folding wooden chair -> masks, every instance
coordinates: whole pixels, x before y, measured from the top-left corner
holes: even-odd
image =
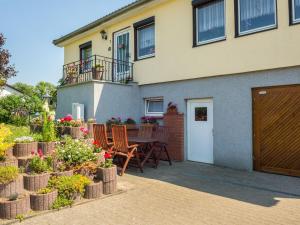
[[[165,153],[167,158],[166,161],[168,161],[170,166],[172,165],[171,159],[168,151],[167,148],[168,143],[169,139],[169,132],[168,128],[163,126],[158,126],[152,137],[157,140],[159,141],[155,143],[155,147],[158,151],[158,153],[155,158],[156,158],[156,167],[158,166],[159,162],[161,159],[162,153]]]
[[[138,146],[137,144],[131,145],[129,146],[126,126],[114,125],[112,127],[113,144],[114,143],[112,148],[114,152],[116,157],[121,156],[121,157],[125,157],[126,159],[122,167],[122,169],[120,175],[121,176],[123,175],[127,167],[130,160],[132,159],[136,159],[138,167],[143,174],[143,170],[138,149],[137,151]]]
[[[151,124],[141,124],[139,128],[138,135],[138,137],[143,138],[152,138],[153,130],[153,125]]]
[[[95,124],[93,125],[94,139],[97,143],[98,141],[99,146],[105,151],[111,153],[109,154],[113,154],[112,149],[113,143],[108,142],[106,126],[103,124]]]

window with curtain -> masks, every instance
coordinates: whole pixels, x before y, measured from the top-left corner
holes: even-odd
[[[143,27],[138,28],[137,31],[137,58],[140,59],[148,57],[154,56],[155,52],[155,26],[154,24],[150,24]]]
[[[295,23],[299,23],[300,21],[300,0],[293,0],[293,22]]]
[[[159,116],[163,115],[164,110],[163,109],[163,99],[146,99],[145,102],[146,107],[145,114],[147,116]]]
[[[216,41],[225,38],[225,4],[224,0],[218,0],[207,4],[201,5],[196,8],[197,34],[197,43],[200,44],[204,44],[204,43]]]
[[[239,18],[239,33],[240,35],[254,32],[269,29],[276,27],[277,22],[276,19],[276,0],[238,0]]]

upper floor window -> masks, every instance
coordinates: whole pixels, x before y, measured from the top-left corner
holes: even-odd
[[[155,54],[155,22],[154,17],[152,17],[145,20],[138,22],[134,24],[135,30],[135,59],[138,60],[146,58],[153,57]]]
[[[291,15],[292,13],[291,17],[292,16],[291,20],[292,19],[291,23],[293,24],[300,23],[300,0],[291,0],[291,7],[292,5],[291,10],[292,10]]]
[[[79,46],[80,50],[80,62],[81,60],[80,69],[80,73],[86,72],[90,70],[92,67],[92,58],[91,60],[92,52],[92,41],[85,43]]]
[[[194,24],[195,28],[194,41],[194,45],[199,45],[208,43],[225,39],[225,0],[205,1],[201,1],[197,0],[193,1],[194,11]]]
[[[269,29],[275,28],[277,25],[276,4],[276,0],[236,0],[237,6],[237,13],[238,15],[236,19],[238,20],[238,31],[237,35],[243,35]]]

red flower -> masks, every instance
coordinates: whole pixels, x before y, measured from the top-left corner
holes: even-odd
[[[33,151],[31,151],[31,155],[34,155],[36,153]]]
[[[41,149],[39,149],[38,152],[39,157],[42,158],[43,157],[43,153]]]
[[[73,120],[72,115],[68,115],[63,118],[65,122],[66,121],[69,122]]]
[[[104,158],[106,159],[110,159],[112,157],[111,154],[107,153],[105,153]]]

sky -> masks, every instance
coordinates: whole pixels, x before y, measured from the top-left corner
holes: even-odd
[[[0,31],[7,38],[5,48],[9,50],[11,54],[11,63],[14,64],[18,73],[16,77],[8,80],[9,85],[17,82],[21,82],[34,85],[40,81],[46,81],[55,84],[62,76],[63,54],[63,49],[53,45],[52,41],[113,11],[134,1],[135,0],[0,0]]]

